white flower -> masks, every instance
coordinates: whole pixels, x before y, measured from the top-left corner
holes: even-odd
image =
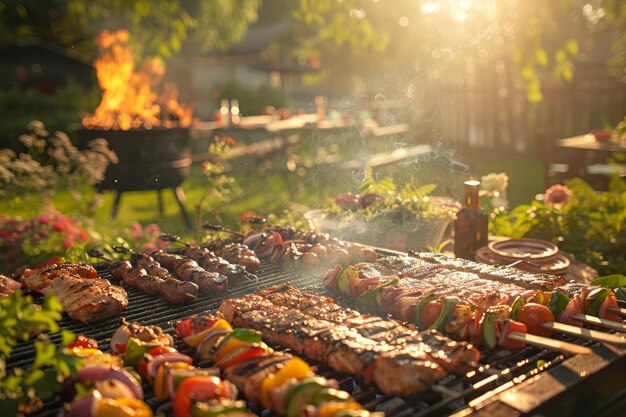
[[[499,196],[495,196],[491,198],[491,203],[494,208],[499,210],[500,211],[504,211],[508,210],[508,200],[507,200],[505,195],[501,195]]]
[[[486,175],[481,177],[481,187],[487,194],[492,195],[497,195],[504,192],[508,186],[509,177],[504,173],[490,173]]]

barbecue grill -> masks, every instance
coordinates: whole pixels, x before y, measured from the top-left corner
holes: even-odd
[[[351,393],[368,408],[386,412],[388,416],[495,416],[558,415],[595,416],[624,415],[626,409],[626,349],[573,338],[563,339],[591,347],[594,354],[570,356],[532,347],[516,351],[497,350],[493,352],[482,352],[481,366],[462,377],[451,375],[433,385],[428,392],[405,398],[392,398],[381,395],[359,381],[318,364],[319,374],[340,380],[341,388]],[[257,273],[258,281],[241,282],[221,294],[202,297],[184,305],[170,305],[159,296],[151,296],[122,284],[128,292],[129,307],[121,314],[129,321],[137,321],[144,325],[160,325],[167,333],[173,333],[173,324],[192,315],[215,311],[222,300],[247,294],[272,285],[288,282],[297,287],[333,297],[343,306],[355,308],[351,301],[329,293],[320,284],[323,272],[308,273],[288,268],[283,270],[277,264],[264,264]],[[120,324],[121,316],[88,326],[65,317],[60,323],[61,328],[84,334],[96,339],[103,350],[109,350],[109,339]],[[33,342],[19,344],[14,350],[7,364],[8,368],[29,367],[34,358]],[[168,403],[162,404],[153,396],[151,388],[145,387],[146,402],[155,409],[171,413]],[[62,404],[58,401],[46,405],[36,416],[52,416],[57,414]],[[95,266],[102,277],[112,279],[105,265]],[[177,347],[182,353],[190,353],[189,348],[180,343]],[[54,342],[60,342],[60,333],[50,336]],[[259,415],[270,415],[259,408],[252,408]],[[395,255],[395,252],[380,250],[381,255]],[[35,300],[42,298],[33,293]]]

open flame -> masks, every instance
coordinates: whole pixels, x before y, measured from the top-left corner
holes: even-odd
[[[102,90],[102,100],[93,115],[83,118],[83,126],[93,129],[117,129],[126,130],[140,128],[151,128],[156,126],[173,127],[177,126],[186,127],[192,123],[192,106],[179,103],[177,98],[178,92],[174,85],[165,83],[162,95],[156,92],[165,72],[162,62],[158,59],[147,59],[136,72],[131,48],[129,44],[129,33],[125,29],[114,32],[103,31],[96,40],[102,55],[94,61],[98,82]]]

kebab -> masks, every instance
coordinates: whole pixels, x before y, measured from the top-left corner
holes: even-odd
[[[363,245],[341,241],[327,234],[316,231],[304,231],[288,226],[269,226],[262,232],[252,231],[244,237],[243,243],[255,252],[259,258],[282,262],[284,264],[302,264],[309,267],[317,267],[325,263],[338,263],[344,265],[361,260],[374,261],[378,255],[374,250]]]
[[[67,401],[60,416],[71,417],[105,417],[113,415],[132,415],[138,417],[152,417],[152,410],[144,401],[144,393],[139,379],[123,368],[123,361],[117,357],[101,351],[94,339],[80,335],[64,349],[67,353],[77,356],[81,363],[80,371],[63,382],[61,397]],[[81,394],[77,395],[80,389]]]
[[[218,256],[213,252],[207,248],[194,245],[190,243],[181,241],[179,237],[173,235],[165,234],[158,237],[162,240],[170,242],[176,242],[186,245],[182,250],[182,255],[197,262],[198,265],[209,272],[216,272],[227,278],[229,283],[233,284],[244,278],[250,280],[256,281],[257,277],[247,271],[245,267],[237,264],[233,264]]]
[[[64,307],[64,311],[73,319],[86,323],[98,322],[117,315],[128,306],[127,293],[120,287],[112,284],[107,280],[99,278],[94,268],[85,264],[62,263],[33,269],[26,269],[21,278],[22,284],[31,289],[42,294],[56,296]]]
[[[219,311],[236,325],[248,327],[261,331],[268,341],[293,349],[297,353],[327,364],[333,369],[362,377],[366,383],[374,382],[382,392],[391,395],[408,395],[428,389],[429,385],[444,377],[448,370],[464,372],[464,362],[479,359],[478,352],[470,345],[451,341],[433,334],[420,334],[400,326],[394,332],[391,326],[374,322],[373,317],[364,317],[355,329],[343,324],[341,319],[359,314],[348,309],[333,316],[340,323],[335,323],[317,318],[316,315],[325,315],[324,310],[308,316],[309,309],[290,308],[275,304],[261,295],[269,293],[261,292],[236,299],[223,301]],[[393,344],[384,342],[384,332],[390,333],[389,340],[397,338]],[[302,294],[303,299],[311,294]],[[364,337],[367,333],[374,338]],[[396,378],[404,382],[397,383]],[[280,289],[270,294],[277,294]]]
[[[590,314],[607,316],[609,307],[617,303],[611,291],[597,288],[585,294],[580,293],[571,298],[560,291],[550,291],[531,290],[513,284],[482,278],[475,274],[448,270],[439,265],[429,266],[422,262],[412,263],[403,256],[375,264],[362,264],[345,268],[337,267],[327,272],[323,282],[326,287],[346,295],[350,295],[369,305],[378,307],[392,315],[415,324],[421,328],[435,328],[460,340],[471,340],[492,349],[499,343],[509,348],[522,347],[521,343],[514,343],[506,337],[500,339],[501,329],[523,332],[523,328],[517,323],[507,324],[510,320],[522,319],[529,333],[548,336],[552,333],[544,327],[552,327],[556,316],[563,323],[582,325],[573,319],[573,312],[582,304]],[[594,337],[602,335],[604,340],[622,344],[624,339],[597,332],[590,334]],[[581,335],[578,329],[562,325],[558,330]],[[395,275],[389,275],[391,266],[400,271]]]
[[[129,285],[148,294],[155,295],[160,295],[169,302],[175,304],[180,304],[197,298],[198,288],[196,284],[179,280],[168,274],[167,276],[158,276],[149,272],[140,264],[133,265],[127,260],[113,262],[109,265],[109,269],[113,277],[120,279]]]
[[[233,264],[237,264],[245,266],[246,270],[251,273],[255,272],[260,266],[260,261],[256,254],[247,246],[241,243],[244,238],[243,234],[224,228],[223,226],[204,223],[202,227],[206,231],[225,233],[232,235],[237,241],[221,239],[209,243],[206,247],[214,252],[218,256]]]
[[[372,413],[367,411],[346,392],[339,389],[337,380],[330,380],[314,374],[314,369],[301,359],[286,353],[273,351],[263,343],[261,332],[243,328],[232,328],[224,319],[208,316],[191,318],[178,324],[175,331],[190,346],[196,348],[199,358],[213,361],[228,380],[232,381],[248,399],[266,408],[270,408],[278,415],[289,417],[298,417],[303,415],[372,417],[384,415],[381,413]]]
[[[174,254],[167,253],[162,251],[154,252],[150,255],[155,261],[159,263],[169,271],[175,274],[183,280],[195,283],[202,292],[212,293],[222,291],[228,287],[228,279],[223,275],[217,272],[209,272],[199,266],[197,262],[190,258]]]

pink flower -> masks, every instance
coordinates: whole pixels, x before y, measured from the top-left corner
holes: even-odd
[[[556,184],[546,190],[545,195],[545,201],[550,205],[556,208],[560,208],[564,205],[570,200],[572,195],[570,190],[565,186],[558,184]]]
[[[156,224],[153,223],[145,227],[145,230],[150,233],[155,234],[160,234],[161,232],[160,227]]]
[[[133,221],[129,227],[131,231],[140,232],[142,231],[142,227],[140,223],[136,221]]]
[[[81,240],[86,241],[90,240],[89,239],[89,235],[84,230],[80,230],[79,232],[79,236]]]
[[[158,250],[157,246],[153,243],[151,242],[149,242],[143,245],[142,252],[145,253],[149,253]]]
[[[63,248],[65,249],[69,249],[72,245],[73,244],[72,241],[68,240],[65,240],[63,243]]]
[[[37,217],[37,221],[42,224],[47,224],[51,221],[50,220],[49,216],[45,215],[41,215]]]
[[[66,228],[66,224],[58,220],[55,220],[52,224],[52,228],[55,230],[60,231],[64,231]]]

